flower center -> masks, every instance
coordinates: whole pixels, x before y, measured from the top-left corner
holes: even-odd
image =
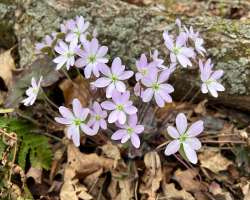
[[[117,110],[122,111],[123,111],[124,108],[123,105],[119,104],[117,106]]]
[[[208,85],[214,82],[214,80],[210,79],[208,79],[208,80],[204,82]]]
[[[148,70],[146,69],[142,69],[141,72],[143,76],[146,76],[148,72]]]
[[[176,56],[177,55],[180,53],[181,49],[182,48],[176,47],[173,48],[173,52]]]
[[[158,90],[160,89],[160,85],[158,83],[154,83],[152,86],[153,90],[157,91]]]
[[[114,84],[118,79],[118,77],[114,75],[113,76],[112,74],[111,79]]]
[[[69,58],[73,57],[74,55],[74,53],[72,52],[67,52],[66,56]]]
[[[181,143],[185,142],[188,137],[187,133],[185,133],[179,136],[181,137],[179,139],[180,143]]]
[[[76,126],[79,126],[83,123],[85,122],[80,119],[74,119],[74,121],[73,121]]]
[[[91,55],[88,57],[89,63],[95,63],[96,61],[96,56],[95,55]]]
[[[98,121],[102,118],[101,117],[100,115],[96,115],[95,117],[96,121]]]
[[[39,88],[33,88],[32,92],[35,94],[38,94],[39,90]]]
[[[78,30],[80,29],[76,29],[74,32],[79,38],[81,34],[82,33]]]
[[[130,127],[128,128],[127,129],[127,133],[130,135],[134,132],[132,128]]]

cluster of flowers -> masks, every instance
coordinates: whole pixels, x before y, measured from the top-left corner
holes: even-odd
[[[114,58],[110,67],[108,66],[109,60],[107,57],[108,47],[100,45],[95,33],[91,34],[88,32],[89,22],[86,22],[82,16],[77,16],[76,18],[64,22],[61,26],[61,31],[45,37],[44,41],[36,45],[36,52],[40,53],[49,48],[53,51],[53,55],[57,55],[53,60],[57,65],[55,70],[59,70],[64,67],[68,70],[72,67],[83,69],[85,78],[95,80],[90,84],[96,88],[105,88],[107,99],[100,103],[95,101],[90,108],[84,108],[78,99],[74,99],[72,103],[72,110],[62,106],[59,107],[59,111],[62,117],[55,117],[56,121],[67,126],[67,136],[73,141],[76,146],[80,146],[80,131],[91,136],[97,134],[100,129],[107,129],[107,123],[114,123],[118,129],[110,138],[114,140],[121,140],[121,143],[126,143],[129,139],[134,147],[140,148],[140,140],[139,136],[144,130],[144,126],[139,124],[137,114],[138,110],[130,99],[130,92],[125,81],[133,77],[134,72],[126,69],[119,57]],[[192,27],[188,28],[182,26],[180,20],[176,20],[179,34],[175,37],[166,31],[162,35],[169,53],[170,60],[169,67],[164,65],[164,60],[158,57],[159,53],[156,49],[150,56],[151,61],[148,60],[146,55],[142,54],[136,62],[137,71],[135,74],[136,83],[133,90],[135,95],[144,102],[150,102],[153,98],[158,107],[162,107],[167,103],[173,102],[170,94],[174,91],[174,87],[167,82],[170,76],[178,67],[182,68],[192,67],[192,63],[199,63],[200,74],[201,78],[201,89],[202,93],[206,93],[210,92],[212,96],[217,97],[218,95],[217,91],[224,91],[224,87],[216,81],[224,74],[222,70],[213,71],[213,65],[210,59],[204,62],[200,59],[205,56],[206,51],[203,45],[204,42],[197,31],[196,34]],[[193,163],[197,163],[197,156],[195,151],[201,148],[201,142],[195,137],[203,131],[203,121],[198,121],[193,124],[187,129],[187,119],[183,113],[179,113],[176,118],[176,128],[169,126],[167,130],[169,135],[174,139],[166,147],[165,154],[170,155],[175,153],[179,150],[183,156]],[[37,84],[34,78],[32,78],[32,86],[26,92],[28,97],[22,102],[27,106],[33,104],[38,94],[42,78]]]

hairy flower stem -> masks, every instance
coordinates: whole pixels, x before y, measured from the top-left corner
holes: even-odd
[[[192,103],[193,103],[195,99],[199,96],[200,92],[200,89],[198,89],[196,93],[194,95],[189,102]]]
[[[43,95],[45,101],[47,102],[53,107],[58,110],[59,108],[53,101],[49,99],[44,90],[41,88]]]
[[[81,78],[81,80],[84,80],[84,78],[79,69],[77,67],[76,70],[78,74]]]
[[[73,82],[73,81],[67,72],[67,71],[64,70],[66,69],[62,69],[62,71],[66,77],[66,78],[72,82]]]

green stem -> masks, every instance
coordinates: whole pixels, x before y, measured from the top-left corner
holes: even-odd
[[[62,69],[63,72],[67,79],[73,82],[73,81],[67,72],[67,71],[64,70],[66,69]]]
[[[43,95],[45,101],[47,102],[53,107],[57,109],[59,109],[59,108],[53,101],[49,99],[44,90],[41,88]]]
[[[77,67],[76,69],[78,74],[81,78],[81,80],[84,80],[84,78],[79,69]]]

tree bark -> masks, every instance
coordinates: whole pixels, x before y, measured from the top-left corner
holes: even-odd
[[[0,16],[1,24],[8,24],[2,32],[10,30],[14,31],[18,44],[20,59],[20,65],[25,66],[31,63],[35,60],[34,49],[34,44],[46,35],[57,29],[62,21],[79,15],[84,16],[98,32],[101,43],[108,46],[112,57],[117,56],[121,57],[127,67],[132,67],[140,54],[154,48],[163,52],[165,48],[163,44],[162,33],[165,28],[171,29],[175,20],[173,14],[164,12],[156,11],[149,7],[139,7],[117,0],[45,0],[41,1],[33,0],[28,0],[18,5],[11,1],[7,3],[0,3]],[[223,80],[226,90],[218,99],[210,101],[218,103],[250,112],[250,49],[250,21],[236,21],[223,19],[219,17],[203,16],[197,16],[192,18],[182,18],[183,22],[187,25],[192,25],[195,29],[200,31],[205,40],[209,54],[218,69],[223,69],[225,73]],[[199,75],[191,70],[188,72],[180,72],[174,76],[175,82],[176,97],[181,97],[194,85],[189,97],[190,99],[198,89],[199,85],[194,77]],[[205,98],[201,94],[198,98]]]

